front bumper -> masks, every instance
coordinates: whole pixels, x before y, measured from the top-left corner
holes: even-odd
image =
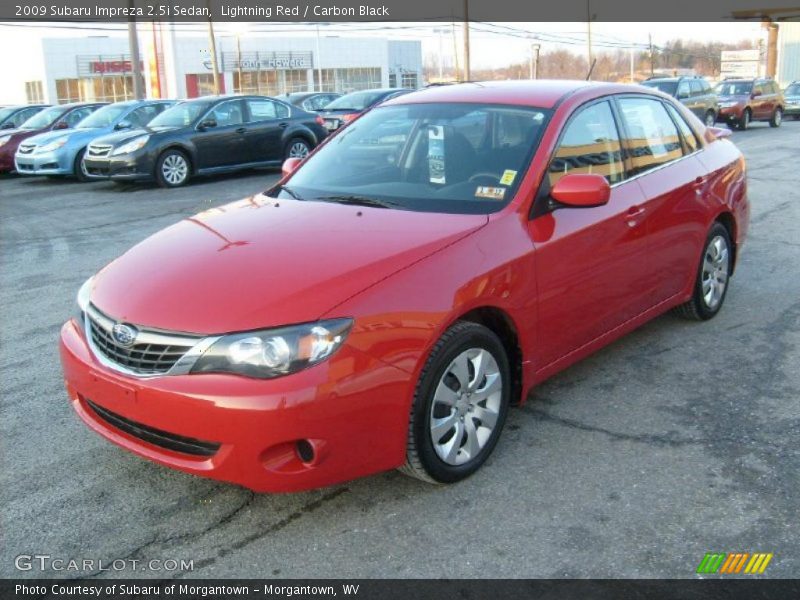
[[[45,153],[21,154],[17,153],[15,156],[15,164],[16,170],[19,174],[28,175],[69,175],[73,174],[73,165],[74,157],[69,156],[68,153],[59,151]]]
[[[88,177],[96,179],[107,179],[123,181],[148,180],[153,178],[152,164],[144,156],[130,155],[121,155],[117,157],[113,156],[98,158],[85,157],[84,161]]]
[[[790,104],[788,100],[784,108],[784,115],[800,115],[800,100],[795,104]]]
[[[14,155],[16,148],[12,149],[10,148],[8,149],[4,146],[0,146],[0,173],[5,172],[10,172],[15,170]]]
[[[100,364],[88,346],[83,332],[72,319],[61,328],[60,352],[65,382],[71,404],[84,423],[105,438],[142,457],[185,472],[233,483],[261,492],[287,492],[319,487],[398,467],[404,463],[408,416],[413,387],[407,374],[345,344],[331,359],[299,373],[270,381],[220,374],[166,376],[143,379],[124,376]],[[211,454],[199,455],[178,451],[145,433],[154,430],[164,436],[219,446]],[[304,461],[298,441],[303,441],[313,448],[313,459]],[[134,424],[134,428],[116,426],[108,414]]]
[[[717,117],[717,121],[739,121],[742,117],[744,107],[741,105],[735,105],[737,106],[725,107],[720,107]]]

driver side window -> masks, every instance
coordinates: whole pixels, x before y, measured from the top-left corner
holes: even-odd
[[[549,185],[554,185],[560,178],[569,173],[583,173],[603,175],[611,185],[624,180],[624,167],[619,136],[613,114],[607,101],[603,101],[591,105],[581,110],[567,125],[548,170]]]

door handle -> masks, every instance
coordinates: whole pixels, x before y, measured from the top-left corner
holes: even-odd
[[[645,208],[640,206],[631,206],[626,213],[626,222],[628,226],[632,228],[639,224],[641,218],[645,212]]]
[[[283,129],[287,128],[289,125],[289,123],[285,122],[283,122],[279,124],[279,127]]]
[[[696,196],[702,196],[708,180],[708,178],[703,176],[699,176],[694,179],[692,186],[695,190]]]
[[[237,134],[238,133],[241,134],[246,133],[247,129],[244,127],[240,127],[235,130]]]

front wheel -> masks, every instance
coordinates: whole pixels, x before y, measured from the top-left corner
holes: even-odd
[[[157,161],[155,173],[158,184],[162,187],[167,187],[172,188],[182,186],[188,182],[190,171],[189,160],[185,154],[179,150],[166,150]]]
[[[783,113],[781,108],[776,108],[776,109],[771,118],[769,123],[771,127],[776,128],[781,126]]]
[[[727,230],[723,225],[717,222],[712,227],[708,235],[695,281],[693,296],[690,301],[677,307],[675,311],[679,316],[692,320],[707,320],[712,318],[720,311],[725,299],[733,265],[732,243]]]
[[[714,111],[712,110],[708,110],[705,116],[704,122],[706,126],[707,127],[711,127],[715,125],[716,121],[716,115]]]
[[[750,110],[746,108],[738,122],[738,128],[743,131],[748,129],[750,124],[751,118]]]
[[[73,168],[73,172],[75,177],[78,182],[85,182],[89,181],[90,177],[85,164],[83,160],[85,153],[85,149],[78,151],[75,159]]]
[[[446,331],[432,351],[420,376],[410,414],[407,448],[407,460],[401,471],[414,477],[433,483],[452,483],[464,479],[478,470],[492,452],[500,436],[509,406],[511,390],[509,361],[501,341],[492,331],[481,325],[469,322],[459,322]]]

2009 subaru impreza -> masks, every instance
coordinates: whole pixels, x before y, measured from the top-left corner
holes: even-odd
[[[88,280],[78,293],[79,314],[61,329],[61,354],[69,397],[80,418],[92,429],[126,449],[167,466],[265,491],[302,490],[396,468],[431,482],[455,482],[475,472],[496,446],[510,405],[523,402],[531,387],[670,308],[694,320],[711,319],[722,307],[749,221],[744,160],[722,130],[707,128],[677,102],[653,90],[625,85],[538,81],[475,83],[431,88],[393,100],[349,124],[306,159],[289,159],[282,182],[263,194],[200,213],[143,241]]]

